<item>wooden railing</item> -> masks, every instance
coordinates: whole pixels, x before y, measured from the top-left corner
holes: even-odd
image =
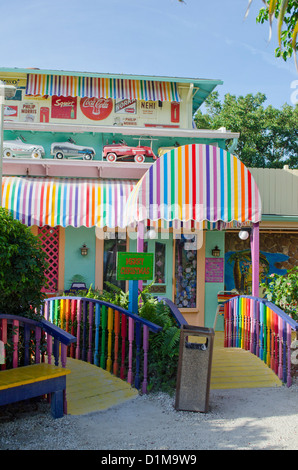
[[[292,332],[298,332],[298,323],[291,318],[275,305],[265,299],[243,295],[235,297],[224,303],[225,332],[224,347],[238,347],[249,351],[257,356],[269,366],[288,387],[292,384],[291,372],[291,352]]]
[[[68,356],[89,362],[110,372],[133,385],[138,389],[142,388],[143,393],[147,393],[148,366],[149,332],[158,333],[162,328],[122,308],[104,301],[83,297],[63,297],[47,298],[44,303],[43,314],[47,320],[77,337],[77,343],[68,347]]]
[[[40,363],[45,361],[51,364],[53,359],[56,366],[60,365],[65,368],[67,355],[67,347],[75,342],[76,338],[72,335],[62,330],[44,319],[35,320],[24,317],[20,317],[13,315],[0,314],[0,340],[4,343],[6,350],[5,362],[1,365],[1,369],[14,368]]]
[[[168,306],[171,314],[173,318],[174,318],[176,323],[179,328],[183,325],[187,325],[188,323],[186,319],[185,319],[176,305],[169,299],[165,297],[157,297],[157,299],[161,302],[162,302]]]

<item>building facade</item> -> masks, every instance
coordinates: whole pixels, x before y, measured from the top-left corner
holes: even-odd
[[[51,295],[69,289],[73,281],[80,281],[99,290],[105,289],[105,282],[112,282],[127,290],[128,285],[115,279],[116,252],[121,251],[136,251],[135,226],[126,226],[123,215],[129,196],[140,180],[157,160],[167,152],[189,145],[203,145],[232,152],[239,135],[223,128],[214,131],[193,128],[193,115],[215,88],[223,83],[219,80],[99,74],[28,69],[11,69],[1,68],[0,81],[17,87],[15,96],[4,103],[3,176],[2,205],[10,210],[13,216],[29,226],[41,239],[49,261],[47,294]],[[216,308],[218,291],[230,288],[226,266],[234,264],[227,257],[230,252],[241,251],[236,237],[241,224],[233,223],[223,231],[220,222],[206,222],[198,231],[192,221],[177,226],[173,223],[164,225],[159,221],[148,223],[143,250],[154,253],[155,265],[155,276],[152,293],[170,298],[179,308],[190,324],[212,326]],[[274,220],[270,216],[263,223],[272,229],[284,230],[286,219]],[[292,227],[296,226],[296,220],[291,219]]]

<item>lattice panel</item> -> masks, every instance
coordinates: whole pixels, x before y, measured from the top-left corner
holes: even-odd
[[[59,248],[59,227],[42,226],[44,227],[39,227],[38,232],[39,238],[41,239],[43,251],[46,253],[49,266],[45,273],[48,282],[48,286],[45,290],[48,292],[57,292],[58,288]]]

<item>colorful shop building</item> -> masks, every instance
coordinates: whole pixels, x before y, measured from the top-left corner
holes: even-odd
[[[262,182],[258,171],[247,169],[233,154],[239,135],[224,128],[216,130],[195,129],[192,117],[215,87],[223,83],[219,80],[148,76],[135,76],[28,69],[0,68],[0,81],[16,87],[15,97],[4,100],[2,205],[10,210],[14,217],[30,227],[40,238],[49,261],[47,294],[63,293],[77,280],[102,291],[109,281],[127,290],[128,282],[116,280],[116,252],[138,250],[138,224],[142,222],[144,233],[142,250],[154,253],[155,275],[151,289],[157,296],[165,296],[173,301],[191,324],[213,326],[218,291],[244,286],[250,292],[256,267],[252,269],[247,256],[237,257],[236,252],[248,250],[247,244],[239,247],[238,234],[241,227],[261,227],[268,227],[268,231],[284,229],[287,221],[295,230],[297,213],[289,220],[270,217],[262,221]],[[247,272],[239,286],[231,274],[230,267],[237,262],[237,267]]]

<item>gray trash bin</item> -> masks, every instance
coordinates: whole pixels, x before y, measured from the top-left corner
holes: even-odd
[[[214,329],[187,325],[182,325],[180,333],[180,346],[177,378],[176,397],[175,406],[176,410],[203,412],[207,412],[209,407],[209,397],[211,373],[212,358],[214,339]]]

